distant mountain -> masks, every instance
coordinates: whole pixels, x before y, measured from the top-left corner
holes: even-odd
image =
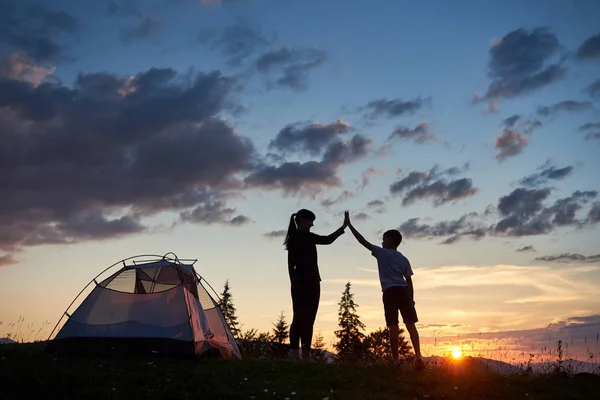
[[[481,357],[464,356],[458,363],[470,363],[481,366],[494,372],[502,374],[511,374],[524,372],[527,366],[523,364],[512,364],[497,360]],[[563,370],[570,374],[583,373],[592,373],[596,374],[600,373],[600,364],[574,360],[565,360],[562,364]],[[531,363],[531,371],[535,373],[545,373],[554,371],[557,366],[556,362]],[[435,356],[430,357],[426,357],[426,362],[431,365],[440,364],[447,362],[443,357]]]
[[[0,344],[12,344],[17,343],[17,342],[9,338],[0,338]]]

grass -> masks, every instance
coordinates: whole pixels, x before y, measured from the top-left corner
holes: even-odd
[[[0,399],[26,398],[30,394],[44,394],[44,398],[131,399],[146,398],[169,399],[329,399],[503,399],[554,399],[569,400],[600,398],[600,386],[596,375],[547,374],[543,375],[519,374],[505,376],[492,373],[466,360],[462,363],[437,365],[419,373],[410,366],[303,363],[299,362],[264,360],[176,359],[160,357],[134,358],[98,358],[60,357],[42,352],[41,343],[0,345],[0,373],[3,383],[0,387]]]

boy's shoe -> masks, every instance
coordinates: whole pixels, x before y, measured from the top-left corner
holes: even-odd
[[[417,357],[415,360],[415,369],[420,370],[424,369],[425,365],[424,361],[422,357]]]

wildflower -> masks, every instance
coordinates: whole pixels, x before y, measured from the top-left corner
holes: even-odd
[[[291,395],[294,396],[296,395],[296,392],[291,392]]]
[[[242,378],[245,380],[243,381],[248,381],[248,379],[246,378]]]
[[[267,393],[268,393],[269,390],[268,389],[264,389],[264,392]]]

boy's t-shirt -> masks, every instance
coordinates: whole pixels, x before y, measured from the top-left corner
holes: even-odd
[[[414,274],[409,261],[402,253],[394,249],[387,249],[374,245],[371,247],[371,254],[377,259],[379,275],[382,291],[394,286],[408,286],[404,276],[411,276]]]

